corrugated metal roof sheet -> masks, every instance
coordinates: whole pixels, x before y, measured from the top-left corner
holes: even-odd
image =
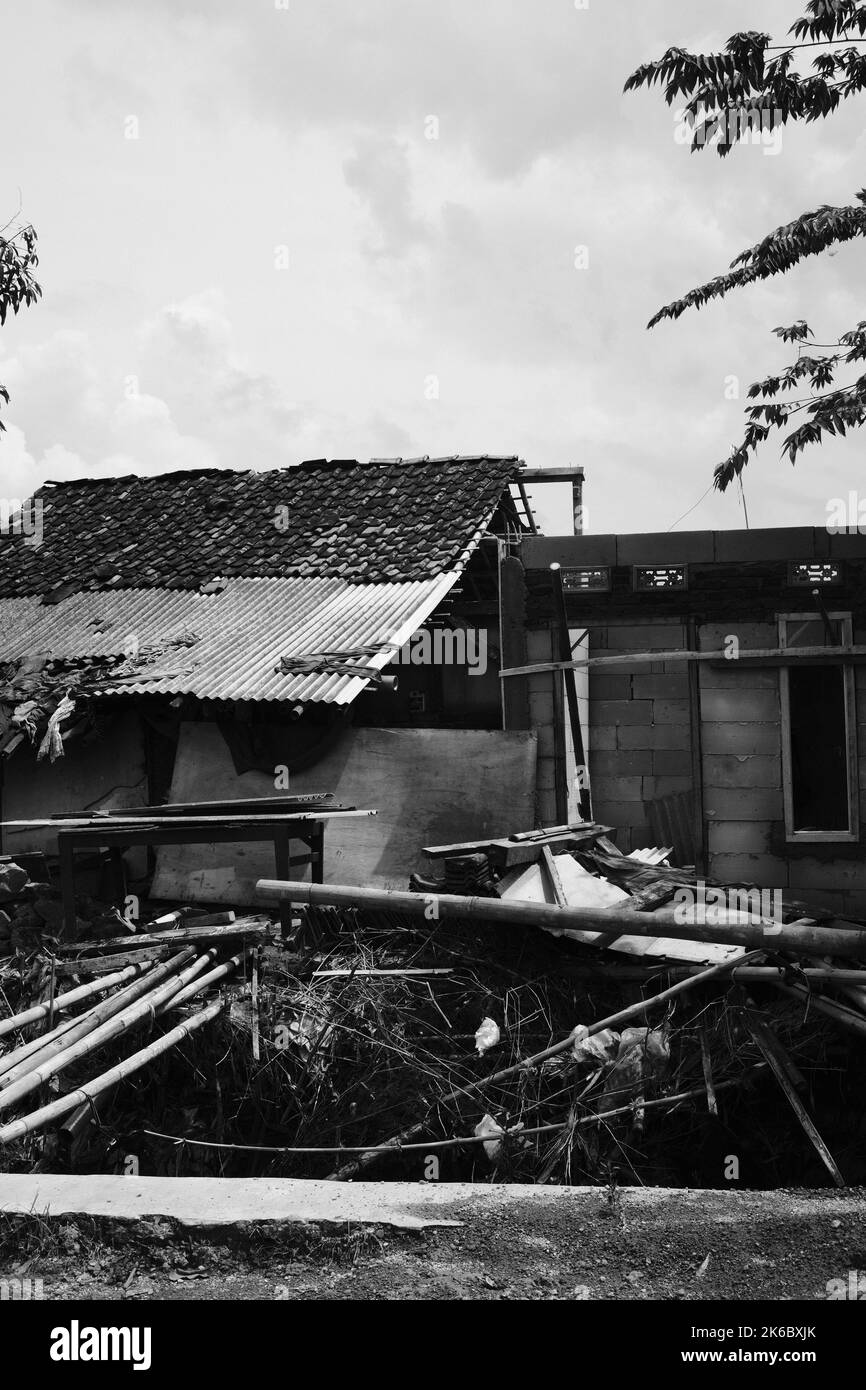
[[[134,638],[139,653],[100,694],[190,694],[209,699],[317,701],[348,705],[369,682],[362,676],[339,674],[278,674],[281,657],[347,651],[360,647],[402,646],[430,615],[457,580],[460,572],[453,570],[430,579],[391,583],[350,584],[338,578],[230,579],[219,594],[149,588],[82,592],[47,607],[35,596],[0,600],[0,662],[44,654],[66,660],[123,653]],[[389,664],[391,650],[358,661],[374,671]]]

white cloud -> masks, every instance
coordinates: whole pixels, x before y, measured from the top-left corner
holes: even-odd
[[[673,115],[656,92],[621,96],[630,69],[678,42],[707,50],[753,22],[753,0],[695,7],[694,0],[602,0],[579,12],[570,0],[364,0],[292,0],[288,11],[229,0],[89,0],[72,12],[57,3],[50,26],[21,6],[16,62],[4,71],[4,96],[29,116],[4,134],[8,203],[18,184],[40,233],[44,300],[4,328],[0,378],[13,392],[0,449],[0,474],[38,477],[215,465],[267,467],[311,456],[499,451],[520,453],[531,463],[583,462],[593,529],[664,528],[701,495],[716,464],[743,429],[741,403],[723,401],[723,379],[737,373],[744,385],[788,359],[769,331],[804,314],[824,340],[859,316],[860,258],[856,249],[647,333],[643,325],[661,304],[721,270],[740,249],[810,205],[853,199],[862,108],[855,103],[827,124],[787,129],[778,159],[744,148],[725,161],[675,144]],[[806,456],[794,474],[769,449],[746,477],[752,523],[821,518],[828,473],[853,477],[860,458],[855,440]],[[737,499],[709,495],[687,525],[741,524]],[[790,0],[765,0],[761,23],[781,35],[791,19]],[[141,113],[141,139],[124,140],[123,117]],[[290,271],[275,273],[274,247],[290,249]],[[577,243],[589,247],[589,270],[572,266]],[[424,396],[429,375],[441,378],[439,399]],[[426,139],[430,115],[438,117],[438,139]]]
[[[312,456],[380,452],[383,447],[411,453],[412,436],[377,408],[357,425],[335,411],[311,413],[289,399],[276,378],[248,369],[237,349],[225,298],[220,291],[210,290],[165,306],[132,335],[137,345],[119,375],[116,364],[101,362],[88,335],[62,331],[0,362],[0,379],[8,383],[14,420],[0,438],[0,495],[30,494],[43,480],[161,472],[212,467],[278,467]]]
[[[409,150],[406,142],[366,136],[358,141],[354,154],[344,161],[343,168],[347,184],[368,208],[378,230],[379,238],[369,249],[374,256],[399,256],[426,239],[427,229],[413,212]]]

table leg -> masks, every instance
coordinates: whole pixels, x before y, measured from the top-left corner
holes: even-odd
[[[274,835],[275,869],[277,880],[289,881],[291,877],[290,860],[290,833],[284,828],[275,828]],[[290,934],[292,922],[292,904],[286,900],[280,900],[280,910],[281,933],[282,939],[286,940]]]
[[[113,892],[118,905],[118,909],[123,916],[125,906],[126,890],[126,868],[122,850],[117,845],[112,845],[109,849],[109,856],[111,865],[113,882]]]
[[[313,832],[311,846],[312,860],[311,875],[313,883],[324,884],[324,839],[325,827],[323,822],[317,823]]]
[[[69,942],[76,940],[75,886],[74,881],[74,846],[66,837],[58,836],[58,842],[60,881],[64,920],[62,937]]]

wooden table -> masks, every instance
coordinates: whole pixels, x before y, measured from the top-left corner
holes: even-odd
[[[163,814],[169,808],[143,808],[104,815],[63,816],[47,820],[2,822],[3,826],[25,826],[57,829],[61,892],[64,914],[64,938],[74,941],[76,930],[74,878],[74,855],[78,850],[108,848],[115,868],[121,907],[125,896],[125,876],[120,849],[135,842],[149,845],[269,841],[273,843],[277,879],[291,879],[291,866],[310,863],[312,882],[323,883],[324,830],[327,821],[376,815],[376,810],[334,809],[278,814],[269,807],[258,814],[231,814],[211,810],[213,804],[201,803],[203,809],[196,815],[194,805],[183,806],[183,814]],[[292,904],[280,904],[280,919],[284,938],[291,928]],[[291,840],[299,840],[308,847],[308,854],[291,856]]]

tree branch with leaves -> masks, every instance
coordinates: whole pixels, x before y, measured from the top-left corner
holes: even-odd
[[[722,158],[748,133],[756,129],[774,130],[792,121],[814,122],[835,113],[842,101],[866,89],[866,27],[866,4],[850,0],[810,0],[805,13],[788,30],[793,42],[774,46],[770,34],[749,31],[731,36],[723,53],[703,55],[672,47],[659,60],[642,65],[626,80],[625,91],[661,86],[668,106],[683,100],[683,116],[692,130],[691,151],[714,148]],[[801,346],[799,357],[786,371],[751,385],[748,398],[759,401],[746,411],[747,424],[742,443],[715,469],[714,484],[721,492],[737,479],[758,447],[777,429],[783,431],[800,411],[806,416],[782,441],[782,453],[793,464],[804,449],[830,435],[841,435],[866,421],[866,372],[843,385],[836,385],[836,370],[866,361],[866,322],[861,322],[826,347],[829,355],[819,356]],[[733,290],[789,271],[805,259],[866,234],[866,190],[861,190],[851,206],[823,206],[779,227],[754,246],[740,253],[725,272],[661,308],[649,322],[648,328],[726,296]],[[790,327],[773,330],[782,341],[804,345],[813,335],[807,324],[800,320]],[[827,49],[813,58],[811,75],[794,70],[796,51],[813,48]],[[780,401],[774,398],[807,385],[814,394]]]
[[[0,234],[0,326],[4,325],[10,311],[17,315],[22,306],[33,305],[41,294],[41,288],[33,276],[39,260],[36,251],[37,236],[34,228],[28,224],[6,236],[7,227]],[[8,405],[10,395],[4,386],[0,385],[0,400]],[[0,417],[0,433],[6,429]]]

